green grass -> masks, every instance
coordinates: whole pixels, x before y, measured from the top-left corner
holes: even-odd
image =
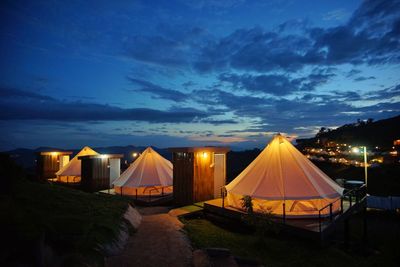
[[[120,197],[102,194],[91,194],[55,185],[34,183],[22,180],[18,180],[12,185],[10,194],[1,196],[0,211],[2,215],[0,219],[2,236],[11,244],[7,250],[2,252],[0,260],[12,260],[12,258],[18,257],[18,253],[30,253],[24,250],[24,245],[28,248],[43,236],[46,242],[60,255],[70,255],[78,262],[91,262],[97,265],[102,265],[102,252],[98,250],[99,244],[104,244],[112,241],[120,231],[121,219],[129,203]],[[73,258],[68,260],[74,262]]]
[[[360,253],[352,252],[346,252],[336,246],[322,248],[316,243],[280,235],[273,237],[267,237],[262,241],[257,237],[251,234],[245,234],[229,231],[203,219],[197,219],[187,220],[183,219],[185,226],[184,228],[195,247],[199,248],[214,247],[221,247],[230,249],[234,255],[247,258],[256,259],[260,261],[266,266],[338,266],[342,267],[347,266],[397,266],[399,250],[395,236],[390,242],[380,243],[382,251],[378,254],[373,254],[369,256],[364,256]],[[359,229],[353,225],[352,228]],[[356,219],[353,223],[358,223]]]
[[[195,212],[203,209],[203,208],[196,205],[189,205],[181,207],[178,209],[184,210],[191,213],[191,212]]]

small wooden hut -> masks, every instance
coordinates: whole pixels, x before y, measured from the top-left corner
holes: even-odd
[[[64,166],[70,161],[70,155],[74,152],[68,151],[49,151],[45,152],[38,152],[36,156],[36,164],[37,176],[39,180],[44,180],[56,178],[56,173]]]
[[[91,155],[81,156],[77,158],[81,161],[81,187],[84,191],[93,192],[101,190],[110,189],[114,180],[120,176],[120,161],[123,156],[122,154],[102,154],[97,155]]]
[[[226,184],[226,154],[230,149],[226,147],[181,147],[177,148],[172,148],[168,149],[173,153],[172,164],[173,162],[173,192],[174,200],[177,205],[185,205],[220,197],[221,189]]]

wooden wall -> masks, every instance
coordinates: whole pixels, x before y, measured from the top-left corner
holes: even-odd
[[[185,152],[174,152],[172,161],[173,163],[173,192],[174,200],[175,204],[179,205],[183,205],[192,204],[194,199],[193,196],[193,165],[194,157],[193,153]]]
[[[38,155],[37,158],[37,169],[38,179],[43,180],[53,178],[57,177],[55,173],[60,169],[59,157],[58,155]]]
[[[81,171],[81,183],[82,189],[89,192],[93,192],[110,188],[110,181],[109,174],[110,176],[109,164],[108,159],[96,158],[81,159],[82,166]]]
[[[173,152],[173,192],[175,204],[180,205],[186,205],[202,201],[209,200],[214,198],[214,168],[213,164],[214,153],[207,151],[207,156],[203,157],[203,152]]]

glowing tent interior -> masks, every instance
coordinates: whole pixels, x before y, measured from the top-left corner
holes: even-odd
[[[252,199],[254,211],[270,210],[274,214],[279,216],[284,215],[289,218],[292,217],[311,217],[318,216],[320,209],[339,198],[343,194],[343,189],[326,175],[299,151],[284,137],[279,134],[277,134],[268,145],[250,165],[230,183],[226,187],[228,205],[237,208],[242,209],[242,196],[250,196]],[[333,212],[340,210],[340,201],[336,201],[333,205]],[[322,210],[320,215],[328,215],[329,209]]]
[[[115,193],[126,195],[134,195],[138,196],[145,195],[160,195],[172,193],[173,177],[173,168],[172,163],[163,157],[150,147],[148,147],[143,152],[128,168],[119,178],[114,181],[114,187]]]
[[[97,152],[90,148],[91,147],[86,146],[70,161],[56,173],[57,177],[57,181],[67,183],[79,183],[81,180],[81,161],[77,158],[81,156],[95,155],[99,155]]]

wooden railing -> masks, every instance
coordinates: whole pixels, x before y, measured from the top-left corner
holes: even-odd
[[[334,221],[334,216],[335,212],[333,210],[334,204],[340,201],[340,208],[339,212],[342,213],[344,212],[343,202],[348,200],[349,204],[349,210],[353,206],[363,201],[366,197],[366,185],[362,185],[361,187],[350,190],[344,193],[341,197],[318,210],[319,232],[323,231],[322,230],[322,225],[323,221],[327,216],[330,222]],[[222,203],[221,207],[225,209],[225,197],[227,196],[227,192],[225,187],[221,187],[221,193]],[[284,225],[286,222],[286,206],[284,201],[282,207],[282,218]],[[325,210],[329,209],[328,216],[323,215]]]
[[[340,201],[340,213],[343,213],[344,211],[343,205],[343,201],[349,201],[349,209],[354,205],[355,205],[365,200],[366,194],[366,186],[365,184],[361,186],[361,187],[350,190],[346,192],[338,199],[328,204],[320,209],[319,209],[318,213],[319,223],[319,232],[323,231],[322,230],[322,219],[326,216],[322,216],[325,210],[329,208],[329,220],[331,223],[334,219],[333,205],[339,201]]]

